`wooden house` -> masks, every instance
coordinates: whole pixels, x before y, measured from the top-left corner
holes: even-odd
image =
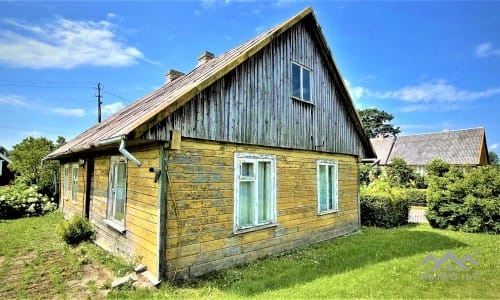
[[[8,166],[11,162],[11,161],[8,156],[7,150],[1,146],[0,147],[0,186],[7,185],[14,179],[14,173],[9,170]]]
[[[449,130],[440,132],[402,136],[395,138],[377,138],[371,139],[372,144],[376,152],[379,166],[384,166],[389,165],[393,158],[401,158],[405,160],[408,165],[414,167],[419,174],[423,174],[425,165],[429,163],[434,159],[440,159],[451,165],[460,166],[476,166],[489,164],[485,128],[477,128],[457,130]]]
[[[165,85],[84,132],[47,156],[61,162],[61,193],[60,206],[65,215],[80,214],[88,217],[97,230],[96,243],[105,249],[133,258],[147,266],[152,278],[161,279],[196,276],[299,246],[317,242],[355,231],[359,228],[358,177],[357,164],[364,158],[376,157],[369,140],[365,135],[355,109],[312,10],[307,8],[299,14],[218,57],[208,52],[201,53],[197,68],[186,74],[170,70]]]

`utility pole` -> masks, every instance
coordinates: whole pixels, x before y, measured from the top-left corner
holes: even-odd
[[[98,94],[96,96],[98,100],[97,105],[98,103],[98,123],[102,122],[101,121],[101,103],[102,105],[101,97],[102,99],[101,90],[101,83],[98,83],[97,86]]]

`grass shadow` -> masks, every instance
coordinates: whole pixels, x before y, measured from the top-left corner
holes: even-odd
[[[262,293],[307,283],[325,276],[329,276],[346,272],[356,269],[395,259],[413,256],[420,253],[424,256],[435,251],[466,246],[466,244],[435,232],[411,230],[414,226],[388,230],[373,228],[363,228],[362,232],[313,245],[292,250],[245,265],[218,272],[211,273],[188,283],[184,282],[179,285],[186,287],[217,287],[223,290],[243,296],[255,296]]]

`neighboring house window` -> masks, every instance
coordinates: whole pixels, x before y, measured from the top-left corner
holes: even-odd
[[[77,201],[78,183],[78,174],[79,168],[78,164],[74,164],[72,167],[72,199],[71,197],[72,202],[76,202]]]
[[[303,101],[312,102],[311,81],[311,70],[301,65],[292,62],[292,97]]]
[[[235,159],[235,229],[240,230],[258,226],[272,224],[276,222],[276,185],[275,181],[276,167],[275,156],[244,154],[236,153]]]
[[[64,167],[63,185],[63,199],[67,200],[68,199],[69,183],[69,164],[65,164]]]
[[[318,212],[320,213],[338,210],[338,163],[335,161],[318,161],[317,166],[318,199]]]
[[[119,157],[112,157],[109,177],[108,196],[108,219],[113,223],[124,227],[125,221],[126,192],[127,188],[127,162],[125,158]]]

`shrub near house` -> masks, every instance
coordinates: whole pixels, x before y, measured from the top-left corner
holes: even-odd
[[[429,184],[427,197],[428,199],[428,209],[427,218],[431,226],[439,228],[445,228],[469,232],[477,232],[500,233],[500,169],[493,166],[485,166],[465,171],[461,168],[454,167],[450,168],[440,164],[439,172],[434,172],[434,174],[428,177]]]

